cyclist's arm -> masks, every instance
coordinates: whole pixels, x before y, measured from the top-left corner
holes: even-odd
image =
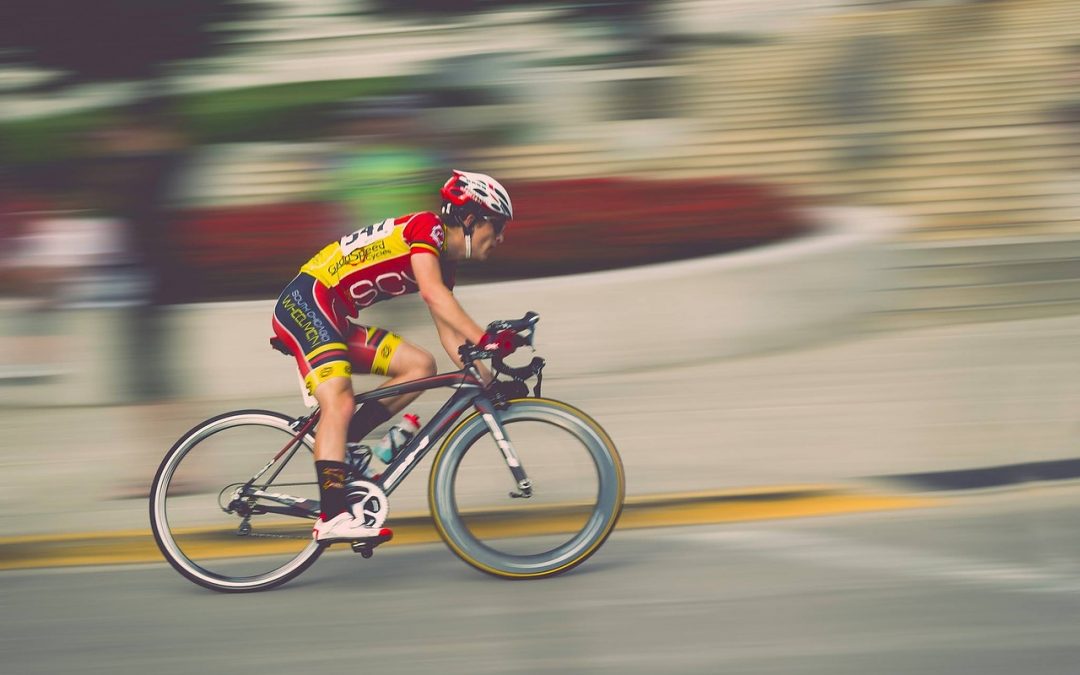
[[[440,341],[446,351],[450,356],[454,364],[460,367],[464,366],[457,352],[458,347],[466,342],[466,338],[436,317],[432,312],[440,338]],[[473,363],[480,375],[482,382],[486,385],[492,381],[494,376],[491,371],[485,363],[478,361]]]
[[[444,283],[438,258],[434,255],[416,254],[411,257],[412,265],[421,296],[427,305],[436,325],[442,345],[455,364],[462,365],[456,349],[467,341],[478,343],[484,331],[470,318]]]

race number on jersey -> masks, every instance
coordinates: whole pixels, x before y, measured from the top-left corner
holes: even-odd
[[[353,251],[368,245],[389,235],[394,230],[394,218],[389,218],[381,222],[363,228],[343,237],[340,241],[340,245],[343,255],[347,255]]]

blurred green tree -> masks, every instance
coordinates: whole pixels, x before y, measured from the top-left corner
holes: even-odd
[[[50,89],[89,82],[121,80],[154,80],[163,75],[168,64],[176,61],[211,56],[224,46],[224,39],[235,30],[235,23],[258,8],[254,2],[237,0],[4,0],[0,4],[0,62],[32,64],[60,71],[61,75],[49,83]]]

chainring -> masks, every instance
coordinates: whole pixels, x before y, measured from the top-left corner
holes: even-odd
[[[388,498],[384,491],[374,483],[362,480],[358,480],[347,483],[349,506],[355,517],[363,518],[366,527],[379,528],[384,524],[388,514]]]

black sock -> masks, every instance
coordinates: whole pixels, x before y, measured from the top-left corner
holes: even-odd
[[[341,462],[318,460],[315,464],[320,493],[320,506],[324,520],[329,520],[347,510],[346,490],[345,485],[349,471],[348,465]]]
[[[386,407],[377,401],[367,401],[356,411],[350,421],[347,436],[348,441],[353,443],[360,442],[377,427],[390,419],[394,415]]]

